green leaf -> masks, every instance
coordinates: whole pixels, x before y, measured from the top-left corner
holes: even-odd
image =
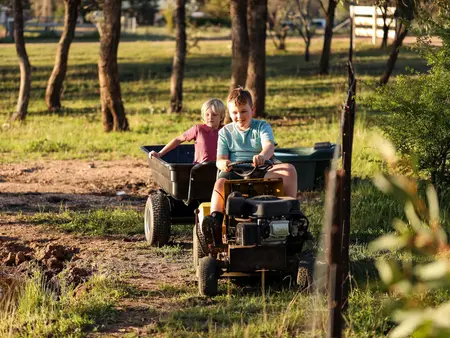
[[[392,183],[391,182],[385,175],[381,174],[377,174],[373,179],[373,182],[376,187],[381,191],[387,194],[391,193],[393,189]]]
[[[397,232],[401,234],[411,234],[411,230],[408,224],[399,219],[394,219],[393,221],[393,225]]]
[[[428,185],[426,194],[427,192],[428,203],[430,222],[431,224],[436,223],[434,224],[439,224],[440,215],[439,214],[439,206],[438,197],[436,191],[432,185]]]
[[[422,228],[423,228],[422,222],[421,220],[418,216],[412,202],[408,200],[408,201],[405,202],[405,213],[413,229],[418,230]]]
[[[433,321],[437,327],[442,328],[450,329],[450,302],[449,302],[437,308],[434,312],[433,317]]]
[[[402,278],[402,274],[397,262],[393,260],[380,260],[375,263],[381,279],[385,284],[389,286],[390,285],[399,282]]]
[[[390,141],[383,137],[378,134],[374,134],[372,138],[373,144],[375,144],[378,148],[383,158],[392,166],[393,166],[397,163],[396,150],[394,146]]]
[[[438,279],[447,277],[446,275],[450,274],[450,264],[448,260],[443,259],[424,265],[416,266],[415,273],[420,279],[425,281]]]
[[[404,279],[399,282],[391,285],[389,289],[393,290],[397,293],[404,294],[408,294],[410,293],[412,289],[412,285],[410,281],[406,279]]]
[[[389,336],[391,338],[401,338],[409,336],[424,322],[423,313],[420,311],[398,311],[394,317],[395,321],[400,321],[400,323],[397,327],[392,330]]]
[[[384,235],[371,242],[369,245],[369,250],[373,252],[375,251],[386,250],[393,251],[397,250],[406,246],[409,240],[405,237],[392,234],[387,234],[389,235]]]

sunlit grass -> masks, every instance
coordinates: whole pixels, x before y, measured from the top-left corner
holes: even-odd
[[[44,275],[36,269],[31,276],[22,281],[15,291],[15,296],[5,303],[1,303],[0,314],[0,337],[6,337],[83,337],[87,328],[91,330],[96,326],[113,319],[115,312],[113,304],[124,294],[119,284],[110,276],[93,276],[81,289],[75,289],[63,281],[64,276],[60,278],[61,292],[59,296],[46,284]]]
[[[86,212],[68,211],[63,211],[58,213],[46,212],[42,212],[30,215],[24,215],[20,216],[21,220],[34,224],[41,224],[57,228],[63,231],[83,234],[100,236],[111,235],[133,235],[143,233],[143,214],[134,210],[126,209],[102,209],[100,210],[94,210]]]

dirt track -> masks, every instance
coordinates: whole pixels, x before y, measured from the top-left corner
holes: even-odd
[[[67,234],[36,225],[27,224],[18,214],[30,214],[41,211],[73,210],[78,211],[115,207],[126,205],[143,212],[147,193],[156,186],[151,181],[150,171],[145,161],[128,160],[103,162],[99,161],[93,162],[71,160],[2,165],[0,171],[0,262],[5,263],[7,257],[22,252],[28,257],[40,257],[48,245],[61,245],[78,249],[76,264],[100,272],[105,269],[129,276],[128,281],[142,296],[124,299],[119,308],[119,317],[116,322],[100,329],[98,335],[121,336],[128,332],[144,334],[154,325],[156,318],[164,314],[170,307],[165,298],[157,295],[158,286],[165,283],[175,286],[194,285],[195,277],[191,270],[190,245],[178,237],[177,242],[182,248],[182,255],[168,259],[154,254],[146,244],[144,235],[129,236],[96,237]],[[0,272],[6,273],[12,268],[2,263]],[[123,192],[118,197],[117,192]]]

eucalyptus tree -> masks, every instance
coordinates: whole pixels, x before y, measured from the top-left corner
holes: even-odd
[[[303,39],[305,43],[305,47],[304,58],[307,63],[310,59],[310,49],[311,41],[315,33],[315,26],[311,24],[312,22],[312,15],[313,11],[312,0],[295,0],[296,8],[296,18],[300,21],[297,25],[297,29],[300,35]]]
[[[319,74],[323,75],[329,73],[329,66],[331,51],[331,44],[332,40],[334,23],[335,13],[336,8],[339,0],[328,0],[328,8],[325,8],[324,3],[320,0],[321,6],[326,15],[326,25],[325,29],[323,47],[321,56],[319,64]]]
[[[63,85],[67,70],[69,50],[75,34],[75,29],[81,0],[64,0],[65,15],[64,16],[64,25],[63,32],[59,41],[57,49],[54,67],[51,75],[48,81],[45,98],[47,106],[50,111],[59,110],[61,107],[61,94],[63,90]]]
[[[28,108],[31,89],[31,67],[25,45],[24,34],[23,4],[22,0],[13,0],[14,26],[14,36],[16,51],[19,59],[20,73],[20,84],[19,95],[16,110],[10,118],[10,121],[24,121],[28,112]]]
[[[388,81],[397,61],[398,55],[404,39],[407,35],[410,27],[411,22],[414,18],[415,13],[416,9],[416,3],[419,0],[396,0],[396,10],[395,14],[397,18],[396,37],[392,45],[388,60],[385,68],[384,72],[380,78],[379,83],[381,85],[385,85]]]
[[[125,131],[129,129],[129,126],[122,100],[118,67],[117,57],[121,28],[121,0],[104,0],[102,7],[104,18],[99,27],[101,28],[100,35],[100,57],[98,63],[102,117],[103,127],[106,132],[115,131]]]
[[[232,42],[232,53],[231,76],[230,91],[239,86],[245,87],[247,76],[247,72],[249,56],[249,39],[247,27],[247,0],[231,0],[230,3],[231,30]]]
[[[248,0],[247,16],[248,18],[247,24],[250,48],[247,74],[246,87],[252,92],[254,100],[254,104],[256,112],[255,117],[261,117],[265,116],[266,75],[266,35],[267,11],[267,0]]]
[[[183,88],[184,68],[185,64],[187,43],[186,38],[186,8],[185,10],[186,0],[176,0],[175,18],[176,24],[176,43],[175,52],[173,60],[170,88],[170,112],[181,112],[183,103]]]

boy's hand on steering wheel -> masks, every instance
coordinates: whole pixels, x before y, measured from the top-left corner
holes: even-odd
[[[254,155],[253,158],[253,165],[256,167],[262,165],[264,165],[265,161],[265,159],[263,155],[257,154],[259,155]]]
[[[217,168],[221,171],[225,172],[229,172],[230,170],[231,169],[227,166],[232,162],[229,160],[221,160],[217,162]]]

